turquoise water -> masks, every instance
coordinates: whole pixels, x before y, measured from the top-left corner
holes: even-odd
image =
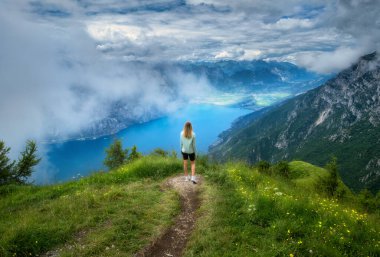
[[[112,142],[116,138],[121,139],[124,148],[136,145],[139,151],[146,154],[159,147],[166,150],[174,150],[179,152],[179,136],[185,122],[188,120],[192,122],[194,130],[197,136],[197,148],[199,153],[206,153],[209,146],[216,141],[218,134],[230,127],[232,122],[238,117],[251,112],[250,110],[214,105],[200,104],[189,106],[177,112],[162,118],[129,127],[112,136],[106,136],[91,140],[77,140],[56,144],[48,145],[48,150],[45,163],[49,163],[48,168],[48,174],[37,167],[36,174],[34,178],[37,183],[52,183],[69,180],[79,176],[85,176],[96,170],[105,169],[102,163],[105,157],[105,150]]]

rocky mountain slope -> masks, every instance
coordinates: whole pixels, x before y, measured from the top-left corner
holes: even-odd
[[[322,86],[284,102],[279,106],[265,112],[261,115],[251,115],[241,119],[228,131],[222,134],[219,141],[210,148],[210,154],[213,158],[222,159],[245,159],[252,163],[262,160],[266,160],[274,162],[283,159],[301,159],[315,164],[322,165],[333,155],[337,156],[343,181],[352,188],[357,190],[366,187],[376,191],[380,189],[380,59],[379,54],[373,53],[363,57],[354,65],[340,73]]]

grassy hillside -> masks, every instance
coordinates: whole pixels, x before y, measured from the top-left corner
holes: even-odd
[[[358,204],[356,198],[341,181],[338,189],[345,192],[340,200],[326,197],[321,186],[321,179],[329,174],[323,169],[304,162],[297,161],[290,163],[290,178],[286,179],[278,176],[262,174],[256,169],[241,163],[229,163],[223,166],[209,166],[204,174],[208,182],[204,189],[204,203],[201,208],[201,216],[186,253],[185,257],[196,256],[380,256],[380,231],[379,214],[367,214]]]
[[[195,229],[186,249],[185,256],[356,256],[380,256],[380,225],[378,213],[366,213],[356,198],[342,182],[338,187],[342,193],[340,199],[328,198],[325,194],[320,182],[328,175],[326,170],[301,161],[291,161],[289,179],[273,174],[260,173],[257,169],[242,163],[230,163],[219,165],[210,163],[204,158],[198,158],[198,170],[204,177],[201,196],[202,202]],[[95,174],[77,181],[49,186],[10,186],[0,187],[0,256],[36,256],[55,249],[61,256],[131,256],[155,238],[173,222],[173,218],[179,213],[179,197],[174,191],[162,188],[163,182],[168,176],[181,173],[181,161],[173,158],[147,156],[111,172]]]
[[[77,181],[49,186],[8,186],[0,187],[0,256],[35,256],[52,249],[63,249],[60,256],[129,256],[136,252],[159,234],[163,228],[168,226],[179,210],[178,197],[174,191],[160,189],[162,179],[181,170],[182,166],[178,160],[170,158],[145,157],[137,161],[112,172],[95,174]],[[71,247],[64,247],[65,242]]]

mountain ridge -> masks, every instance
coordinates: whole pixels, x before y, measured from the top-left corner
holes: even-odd
[[[378,53],[374,53],[361,57],[358,62],[328,81],[323,85],[282,103],[258,118],[246,121],[246,125],[237,124],[226,133],[222,134],[218,144],[214,145],[210,148],[210,154],[213,158],[222,159],[228,158],[237,159],[241,158],[253,163],[263,159],[274,162],[283,159],[301,159],[317,165],[322,165],[327,162],[331,155],[336,155],[341,166],[341,174],[344,181],[355,190],[366,187],[376,192],[380,187],[380,126],[380,63]]]

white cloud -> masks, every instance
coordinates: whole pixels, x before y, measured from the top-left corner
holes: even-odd
[[[236,49],[224,50],[220,52],[215,55],[215,59],[237,59],[243,56],[244,56],[245,52],[244,49],[238,48],[234,48]]]
[[[300,52],[296,54],[295,58],[297,65],[303,66],[310,70],[320,73],[329,73],[338,72],[356,62],[360,56],[361,56],[367,53],[364,49],[359,50],[356,48],[352,48],[342,47],[330,52]]]
[[[69,20],[65,23],[53,24],[45,22],[30,20],[29,15],[17,10],[1,14],[0,19],[0,33],[3,37],[0,49],[0,118],[1,122],[0,131],[1,140],[5,141],[12,149],[12,156],[15,157],[24,146],[26,139],[33,139],[43,141],[48,135],[57,134],[63,136],[72,135],[109,115],[111,103],[121,100],[137,107],[131,110],[130,115],[137,118],[151,112],[166,112],[173,111],[191,98],[187,88],[196,86],[200,94],[207,94],[208,82],[191,75],[168,69],[168,74],[161,74],[148,64],[126,63],[118,58],[111,58],[96,49],[96,41],[87,34],[85,25],[81,22]],[[178,81],[178,85],[167,86],[164,76],[168,76],[174,81]]]
[[[309,29],[313,27],[314,26],[314,22],[309,19],[301,19],[287,18],[283,18],[274,23],[265,25],[264,28],[269,29],[282,30],[301,29]]]
[[[214,61],[220,59],[250,60],[259,58],[291,61],[306,68],[322,73],[338,71],[348,66],[361,55],[380,48],[380,22],[378,1],[306,1],[300,0],[282,1],[262,1],[190,0],[186,6],[180,1],[124,1],[120,0],[104,1],[76,1],[64,0],[60,1],[46,0],[42,1],[4,0],[0,2],[0,33],[2,37],[0,48],[0,134],[14,149],[19,149],[27,138],[42,139],[45,135],[59,130],[67,134],[73,133],[108,115],[107,107],[110,102],[121,99],[137,99],[140,106],[132,112],[137,116],[154,109],[171,110],[178,104],[168,94],[164,78],[147,63],[173,62],[187,60]],[[190,75],[173,70],[169,76],[180,85],[173,92],[186,98],[191,98],[184,89],[186,85],[207,87],[207,81],[198,80]],[[62,17],[53,16],[57,10],[68,15]],[[128,61],[140,61],[138,67]]]
[[[367,41],[375,42],[373,34],[367,36],[355,32],[355,16],[350,17],[350,13],[359,12],[341,6],[345,6],[340,2],[322,1],[310,1],[294,0],[289,2],[279,1],[225,1],[221,0],[199,1],[193,0],[186,3],[193,4],[185,9],[172,9],[162,12],[143,11],[129,13],[125,16],[117,16],[108,14],[96,16],[94,20],[89,19],[85,22],[91,27],[95,24],[104,36],[100,37],[93,34],[95,39],[100,40],[99,49],[110,55],[124,56],[125,60],[159,61],[164,60],[208,60],[227,59],[246,60],[260,58],[290,60],[300,64],[305,62],[295,60],[297,52],[330,52],[338,48],[349,48],[362,54],[362,39],[368,37]],[[352,28],[348,29],[341,23],[349,17],[354,22],[348,22]],[[371,52],[374,48],[373,44],[366,44],[366,52]],[[203,3],[219,7],[226,7],[227,9],[216,9],[203,5]],[[357,4],[356,9],[361,9],[361,5]],[[365,20],[365,15],[361,15],[362,19]],[[373,16],[374,21],[379,19]]]
[[[95,39],[101,41],[105,41],[118,42],[126,40],[137,41],[142,35],[142,28],[135,26],[123,25],[101,22],[95,22],[88,25],[87,28],[88,33]]]

